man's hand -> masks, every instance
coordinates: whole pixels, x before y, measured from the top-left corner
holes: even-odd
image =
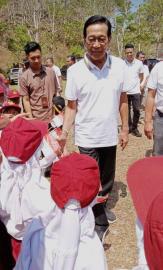
[[[61,135],[59,136],[57,140],[61,148],[61,151],[64,152],[64,149],[66,144],[67,138],[67,134],[68,136],[67,132],[66,132],[63,130]]]
[[[26,113],[21,113],[17,115],[12,117],[11,120],[12,121],[16,120],[19,116],[20,117],[27,119],[28,120],[30,120],[34,118],[30,118],[30,114]]]
[[[144,128],[144,132],[146,136],[148,139],[152,139],[153,137],[153,125],[152,121],[148,121],[150,122],[145,122]]]
[[[126,146],[128,142],[128,129],[123,129],[125,130],[122,129],[119,136],[119,142],[122,149],[123,151]]]
[[[9,118],[9,119],[13,117],[13,115],[11,114],[3,114],[3,118]]]

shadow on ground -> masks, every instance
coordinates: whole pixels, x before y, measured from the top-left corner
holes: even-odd
[[[127,196],[127,185],[122,182],[115,181],[114,184],[112,191],[109,195],[108,201],[107,203],[107,207],[110,209],[114,208],[119,199],[119,196],[124,198],[125,197]]]

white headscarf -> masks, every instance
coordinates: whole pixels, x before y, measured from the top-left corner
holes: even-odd
[[[0,196],[0,215],[1,219],[5,224],[9,234],[10,234],[15,238],[21,240],[27,223],[35,216],[47,210],[51,206],[53,202],[50,195],[50,184],[46,178],[42,174],[42,167],[44,168],[53,162],[56,157],[53,153],[40,161],[41,150],[43,145],[41,144],[30,159],[24,164],[20,164],[9,161],[2,152],[3,158],[1,169]]]
[[[144,230],[141,222],[139,218],[137,216],[136,223],[136,231],[137,241],[138,257],[138,265],[131,269],[134,270],[149,270],[149,267],[148,267],[145,255],[144,246]]]
[[[79,203],[74,200],[70,200],[64,209],[60,209],[56,204],[53,209],[46,214],[34,219],[29,226],[24,237],[20,254],[16,265],[14,269],[17,270],[81,270],[108,270],[103,247],[94,229],[94,218],[92,210],[90,206],[81,209]]]

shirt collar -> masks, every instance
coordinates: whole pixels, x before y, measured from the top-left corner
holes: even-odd
[[[31,68],[30,66],[29,69],[31,72],[33,77],[39,76],[40,75],[44,73],[46,73],[46,67],[45,66],[41,66],[40,72],[36,74],[36,72],[35,74]]]
[[[86,53],[85,52],[84,59],[84,63],[85,63],[89,70],[98,69],[100,69],[98,67],[91,62],[88,58]],[[102,68],[102,69],[106,67],[109,68],[111,68],[111,62],[112,64],[111,59],[111,57],[109,53],[107,51],[107,57],[103,67]]]
[[[126,58],[125,60],[126,64],[131,65],[135,63],[135,57],[132,62],[128,62]]]

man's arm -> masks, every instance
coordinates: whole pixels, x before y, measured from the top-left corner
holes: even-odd
[[[140,83],[143,81],[144,77],[144,73],[139,73]]]
[[[128,129],[129,131],[128,124],[128,101],[126,92],[122,92],[120,98],[120,103],[119,110],[121,118],[122,125],[120,135],[120,144],[122,148],[122,150],[125,148],[128,142]]]
[[[62,77],[60,76],[58,76],[60,88],[60,92],[62,92]]]
[[[141,90],[143,90],[145,87],[147,83],[149,76],[145,77],[147,78],[144,77],[144,78],[140,85]]]
[[[34,117],[32,116],[32,112],[29,99],[29,96],[25,95],[27,96],[23,96],[22,99],[23,104],[25,112],[28,113],[30,118]]]
[[[63,151],[64,146],[65,146],[68,134],[69,131],[73,124],[75,120],[77,105],[77,101],[71,101],[69,100],[67,105],[66,108],[64,118],[64,122],[62,130],[62,132],[61,136],[60,136],[58,141]]]
[[[22,105],[23,103],[25,113],[29,113],[28,114],[30,118],[34,117],[32,116],[32,112],[30,103],[29,98],[29,94],[28,90],[29,91],[26,80],[23,76],[23,74],[20,79],[20,94],[22,98]]]
[[[153,135],[153,126],[152,119],[154,106],[155,102],[155,98],[156,92],[154,89],[150,89],[149,87],[148,91],[146,104],[145,109],[145,119],[144,132],[148,139],[152,139]]]
[[[55,95],[60,95],[61,89],[61,87],[59,79],[56,74],[57,73],[53,72],[54,73],[54,77],[55,91]]]

